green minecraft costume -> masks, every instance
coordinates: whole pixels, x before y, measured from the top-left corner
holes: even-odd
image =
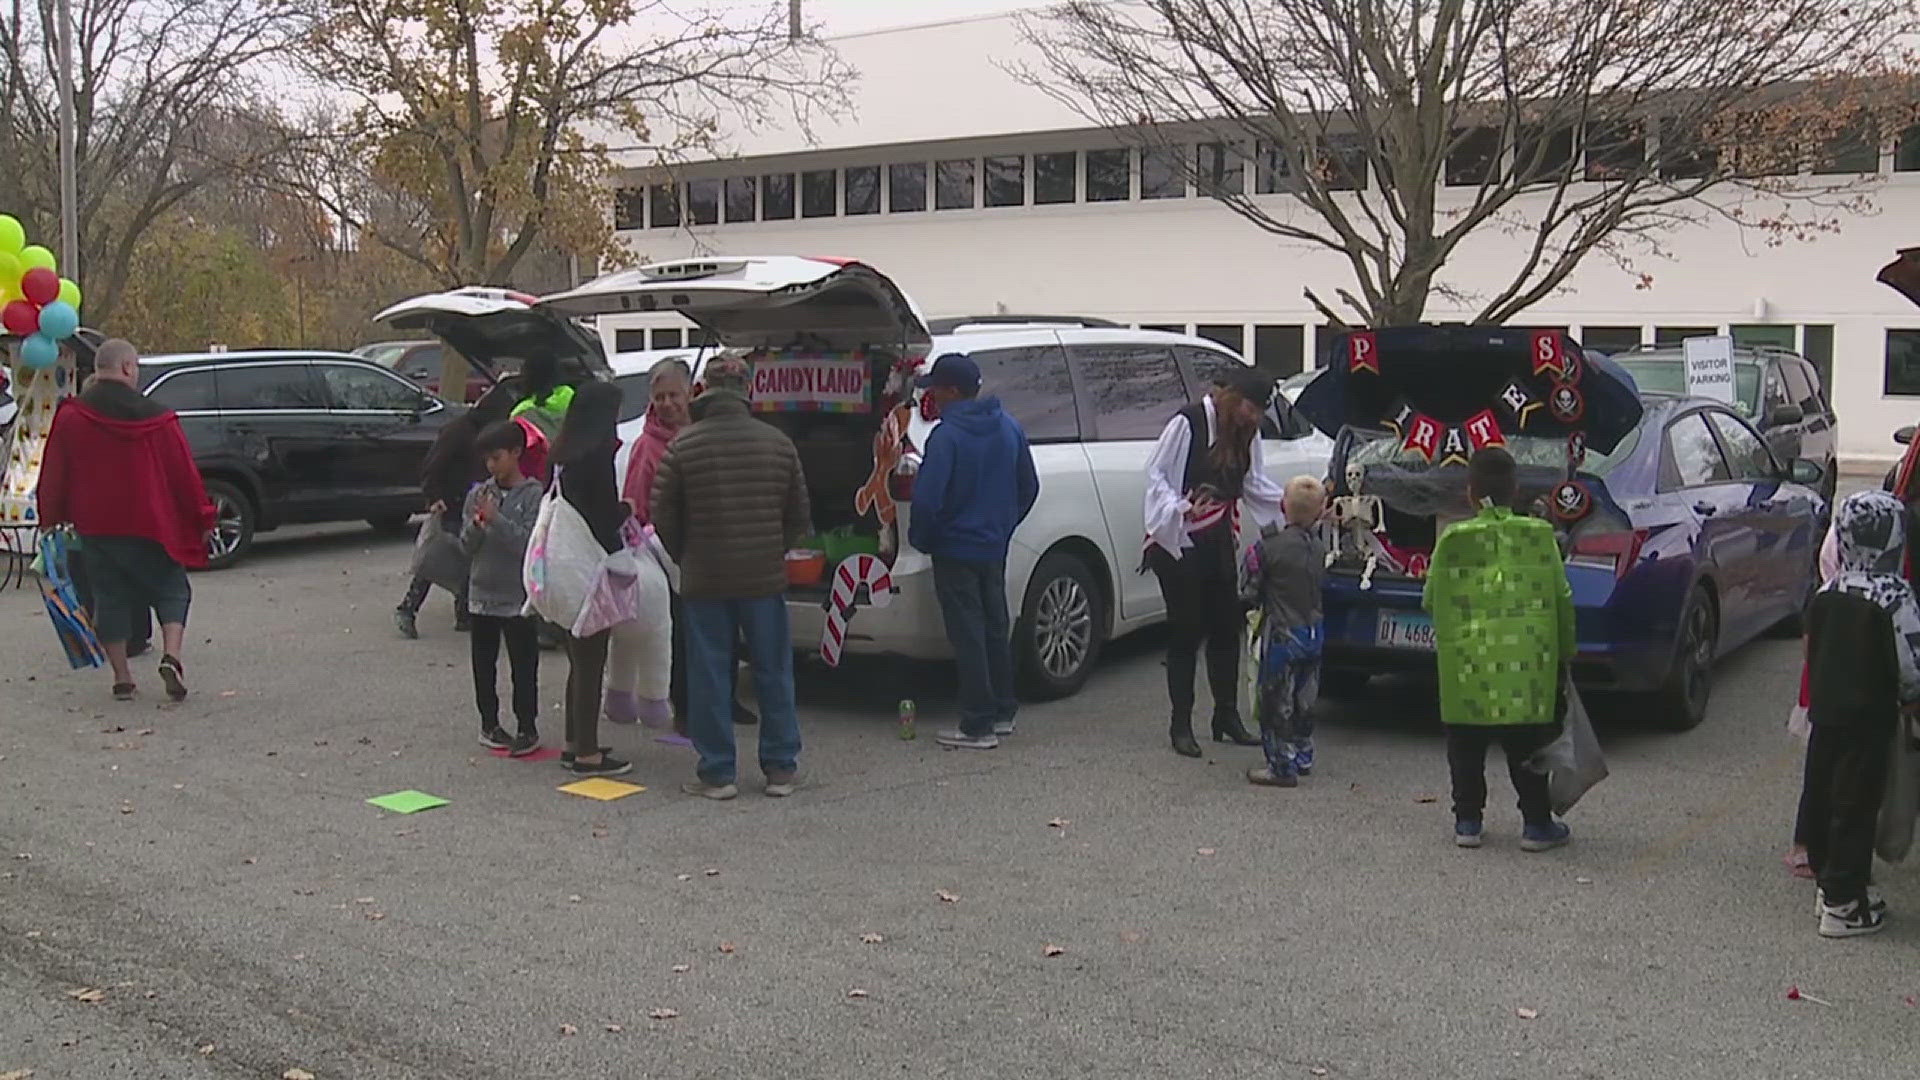
[[[1504,725],[1553,723],[1562,664],[1571,658],[1576,645],[1571,589],[1550,524],[1503,508],[1490,508],[1447,529],[1435,548],[1425,588],[1424,605],[1434,618],[1440,676],[1442,720],[1449,725]]]

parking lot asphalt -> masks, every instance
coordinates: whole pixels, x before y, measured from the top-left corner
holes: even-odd
[[[1293,792],[1251,788],[1241,777],[1259,751],[1211,744],[1200,762],[1168,752],[1158,636],[1117,642],[1082,695],[1024,709],[1018,734],[997,752],[941,751],[929,736],[951,713],[951,673],[939,666],[867,660],[801,674],[804,788],[795,798],[714,804],[680,795],[692,754],[634,729],[608,729],[646,791],[609,804],[565,795],[554,764],[497,761],[475,744],[464,638],[453,633],[445,595],[429,600],[419,642],[398,641],[389,622],[409,544],[340,528],[267,539],[239,569],[196,577],[185,706],[162,706],[154,678],[137,704],[113,704],[103,673],[66,671],[32,589],[0,593],[0,837],[0,1074],[45,1077],[531,1077],[1331,1077],[1912,1076],[1920,1034],[1920,872],[1895,866],[1882,877],[1895,916],[1879,937],[1833,943],[1815,936],[1811,885],[1783,873],[1800,757],[1782,727],[1798,681],[1796,643],[1760,641],[1721,663],[1710,719],[1692,733],[1660,732],[1619,702],[1599,710],[1613,775],[1572,812],[1572,847],[1523,855],[1504,771],[1490,760],[1489,844],[1477,852],[1452,847],[1443,752],[1429,687],[1397,681],[1322,709],[1317,774]],[[408,817],[364,802],[404,788],[441,795],[450,805]],[[542,672],[548,742],[557,742],[564,659],[548,653]],[[893,705],[904,689],[922,702],[919,739],[897,739]]]

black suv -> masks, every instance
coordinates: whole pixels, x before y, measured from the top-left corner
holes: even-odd
[[[400,531],[421,507],[420,476],[424,457],[452,409],[389,369],[346,354],[289,350],[143,357],[140,366],[142,388],[153,399],[177,412],[219,519],[209,547],[211,568],[231,566],[248,552],[256,533],[292,524],[363,520],[384,531]]]
[[[1814,365],[1791,350],[1768,346],[1736,346],[1732,352],[1735,380],[1734,408],[1754,424],[1781,462],[1804,458],[1820,465],[1823,471],[1822,494],[1831,504],[1837,481],[1837,421]],[[1680,347],[1644,346],[1638,350],[1614,354],[1610,359],[1627,369],[1642,392],[1683,395],[1687,392],[1684,353]]]

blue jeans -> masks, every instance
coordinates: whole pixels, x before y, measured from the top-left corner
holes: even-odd
[[[1013,721],[1017,708],[1014,694],[1009,612],[1006,598],[1004,562],[980,562],[935,556],[932,561],[935,589],[956,661],[961,732],[971,736],[991,735],[996,723]]]
[[[697,774],[703,782],[714,785],[732,784],[738,777],[733,713],[735,668],[734,642],[744,636],[760,706],[759,757],[762,772],[770,776],[795,772],[801,744],[793,687],[793,656],[788,614],[784,594],[748,599],[683,599],[689,701],[688,734],[699,755]]]

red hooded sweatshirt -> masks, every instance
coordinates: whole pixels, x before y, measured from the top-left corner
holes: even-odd
[[[635,521],[642,525],[650,523],[650,504],[652,488],[659,464],[672,440],[680,429],[668,429],[655,418],[650,406],[642,432],[629,458],[623,485],[622,497],[633,507]]]
[[[81,536],[143,537],[160,543],[177,563],[192,569],[207,565],[207,539],[216,517],[177,417],[125,385],[99,380],[81,397],[65,401],[57,411],[44,453],[37,493],[39,521],[44,525],[71,524]]]

